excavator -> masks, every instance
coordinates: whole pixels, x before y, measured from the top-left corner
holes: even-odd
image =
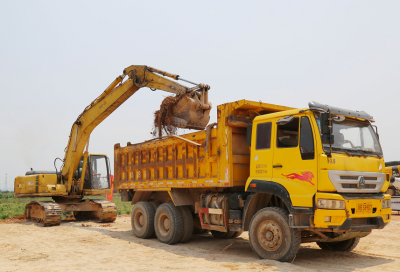
[[[62,212],[72,211],[76,219],[87,218],[94,218],[102,222],[114,222],[117,215],[116,205],[110,201],[83,198],[87,196],[96,196],[110,194],[110,165],[109,158],[102,154],[92,154],[88,152],[90,134],[98,125],[123,103],[141,88],[147,87],[153,90],[157,89],[174,94],[176,98],[168,106],[168,114],[162,114],[163,118],[169,117],[168,125],[178,128],[202,130],[207,126],[210,116],[211,104],[208,100],[208,91],[210,87],[205,84],[200,84],[181,78],[178,74],[173,74],[147,66],[134,65],[124,69],[123,74],[119,76],[106,88],[104,92],[86,107],[73,124],[63,160],[56,157],[54,164],[56,171],[29,171],[24,175],[15,178],[14,189],[14,194],[16,198],[52,197],[53,201],[33,201],[25,206],[25,219],[36,222],[46,226],[60,225]],[[177,79],[195,85],[190,88],[177,82]],[[62,165],[59,171],[56,169],[56,159],[62,160]]]
[[[385,162],[385,170],[386,174],[390,176],[390,184],[386,192],[386,193],[391,195],[392,196],[400,196],[400,176],[399,172],[400,168],[400,161],[391,161],[389,162]]]

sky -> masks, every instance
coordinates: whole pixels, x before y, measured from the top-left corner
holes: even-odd
[[[313,101],[354,110],[364,110],[376,119],[385,161],[400,160],[400,130],[397,119],[400,82],[400,1],[152,1],[17,1],[0,1],[0,64],[1,103],[0,112],[0,190],[12,190],[15,177],[26,173],[31,167],[35,170],[54,170],[54,158],[63,158],[71,127],[78,115],[129,65],[147,65],[179,75],[183,78],[211,85],[209,98],[213,105],[210,122],[216,121],[216,105],[243,99],[301,108],[308,107],[308,102]],[[107,154],[113,162],[113,144],[137,143],[149,139],[153,115],[167,93],[143,88],[122,105],[93,131],[90,139],[89,152]]]

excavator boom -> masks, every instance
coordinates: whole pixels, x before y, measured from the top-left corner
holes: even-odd
[[[78,166],[86,145],[88,144],[89,137],[94,128],[98,125],[124,102],[142,87],[146,87],[161,90],[182,96],[173,107],[172,114],[172,125],[181,128],[204,129],[208,123],[211,104],[208,100],[208,94],[209,86],[204,84],[198,84],[191,88],[187,87],[169,79],[164,76],[179,80],[179,75],[176,75],[146,66],[133,66],[124,69],[123,74],[115,79],[104,92],[89,105],[77,118],[72,127],[67,148],[65,152],[64,163],[61,174],[64,180],[68,180],[68,186],[67,191],[71,191],[73,176]]]

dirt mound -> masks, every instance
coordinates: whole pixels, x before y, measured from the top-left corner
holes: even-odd
[[[161,137],[164,135],[175,135],[177,132],[177,127],[174,126],[172,122],[173,114],[173,107],[187,94],[181,94],[179,95],[166,97],[162,102],[159,109],[154,114],[154,121],[152,133],[154,137]]]
[[[25,215],[18,215],[20,216],[16,216],[8,218],[4,220],[0,221],[0,224],[15,223],[23,222],[27,221],[25,219]]]

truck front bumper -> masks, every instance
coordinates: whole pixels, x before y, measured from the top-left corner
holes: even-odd
[[[324,193],[317,193],[315,199],[316,210],[314,216],[314,228],[328,228],[334,231],[346,231],[353,230],[362,231],[374,229],[382,229],[391,221],[391,208],[382,209],[382,200],[390,199],[390,195],[383,195],[372,197],[359,196],[361,197],[353,196],[349,197],[338,194]],[[346,208],[341,210],[325,209],[320,209],[317,207],[318,199],[329,199],[345,201]],[[360,210],[360,205],[365,205],[369,207],[367,210]]]

